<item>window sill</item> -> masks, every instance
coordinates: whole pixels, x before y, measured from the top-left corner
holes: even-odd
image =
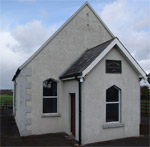
[[[104,128],[102,129],[115,128],[124,127],[124,123],[108,123],[110,124],[106,124],[102,126]]]
[[[42,118],[49,117],[60,117],[62,115],[58,114],[53,114],[47,113],[49,114],[42,114],[41,116]]]

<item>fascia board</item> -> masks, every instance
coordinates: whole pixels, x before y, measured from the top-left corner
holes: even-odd
[[[126,57],[129,61],[139,73],[140,74],[139,77],[143,77],[144,79],[148,79],[146,77],[146,73],[145,72],[136,61],[132,56],[122,44],[117,38],[117,45],[121,51]]]
[[[72,77],[68,78],[60,79],[63,81],[71,80],[75,79],[75,77]]]
[[[108,44],[108,46],[95,60],[82,72],[82,76],[85,77],[85,75],[86,75],[99,63],[114,46],[117,45],[121,51],[130,62],[130,64],[132,64],[139,73],[140,74],[139,77],[143,77],[144,79],[148,79],[146,78],[146,74],[145,72],[136,61],[127,50],[116,37],[114,40],[114,41],[111,42],[109,46]]]

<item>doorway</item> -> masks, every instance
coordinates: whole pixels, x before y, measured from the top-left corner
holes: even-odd
[[[76,114],[74,113],[76,112],[75,105],[76,107],[75,102],[75,93],[71,93],[70,96],[71,100],[70,101],[71,105],[70,103],[71,107],[71,114],[70,112],[71,116],[71,132],[74,137],[75,137],[76,134],[75,129],[75,118]]]

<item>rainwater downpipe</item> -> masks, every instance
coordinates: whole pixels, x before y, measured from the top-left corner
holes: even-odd
[[[82,105],[82,86],[83,78],[79,78],[81,79],[78,79],[79,87],[79,145],[83,144],[82,143],[82,107],[81,109]]]

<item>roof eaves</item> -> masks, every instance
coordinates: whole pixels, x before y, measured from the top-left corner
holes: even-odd
[[[134,67],[141,75],[142,78],[146,79],[146,75],[147,75],[145,71],[143,69],[135,59],[125,47],[122,43],[123,42],[119,42],[121,41],[117,38],[117,44],[120,49],[128,59]]]
[[[93,50],[94,49],[100,47],[98,46],[103,46],[105,44],[106,46],[106,44],[108,45],[104,48],[108,48],[106,47],[116,38],[112,38],[114,39],[111,39],[99,45],[93,47],[84,51],[78,59],[69,66],[70,67],[66,69],[68,70],[64,70],[66,71],[60,76],[61,80],[63,78],[68,78],[76,76],[82,76],[82,72],[89,66],[88,63],[85,67],[85,65],[80,67],[81,68],[76,71],[76,72],[70,70],[73,70],[75,68],[76,70],[76,67],[73,66],[77,66],[76,63],[77,65],[80,60],[81,59],[82,59],[84,55],[88,52]],[[92,63],[91,61],[90,65]],[[86,62],[85,60],[84,62]]]
[[[78,76],[82,76],[82,72],[74,74],[63,76],[58,77],[62,80],[65,79],[75,78],[75,80]]]
[[[18,76],[21,70],[18,68],[12,80],[12,81],[16,81],[15,80]]]

